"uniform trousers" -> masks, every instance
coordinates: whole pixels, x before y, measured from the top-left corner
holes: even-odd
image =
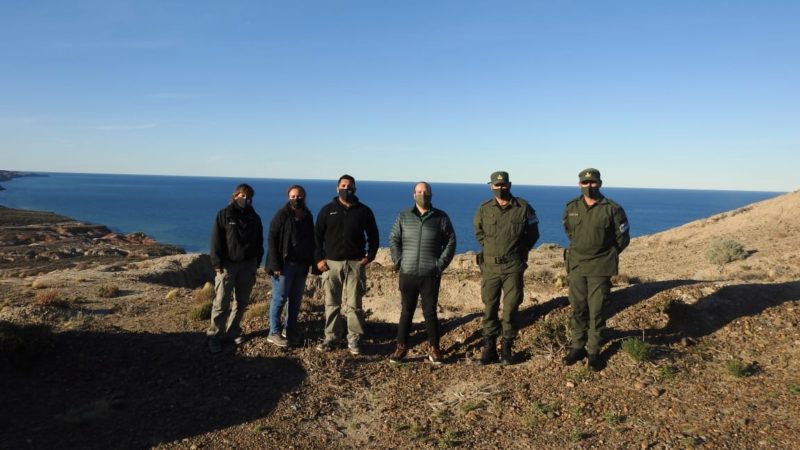
[[[581,349],[585,347],[589,354],[598,354],[602,345],[603,333],[605,329],[605,321],[604,306],[610,291],[611,284],[609,276],[584,276],[573,271],[568,275],[569,289],[569,302],[572,308],[571,328],[572,332],[572,349]]]

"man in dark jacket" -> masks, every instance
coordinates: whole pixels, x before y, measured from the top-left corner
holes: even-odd
[[[272,299],[270,307],[270,328],[268,342],[284,348],[290,343],[297,343],[299,338],[297,331],[297,319],[309,268],[314,262],[314,227],[312,214],[306,206],[306,191],[302,186],[294,185],[287,190],[288,202],[274,214],[270,224],[268,236],[268,252],[266,269],[272,280]],[[288,301],[288,309],[285,324],[281,322],[281,314],[284,306]]]
[[[599,193],[602,183],[598,169],[588,168],[579,173],[580,196],[566,204],[562,220],[565,232],[570,240],[569,248],[565,254],[569,288],[569,301],[572,308],[572,343],[570,351],[563,360],[564,364],[571,365],[588,356],[588,369],[594,371],[602,369],[598,355],[602,344],[602,334],[605,328],[604,305],[611,289],[610,276],[618,274],[618,256],[630,242],[628,219],[622,207]]]
[[[356,182],[351,175],[343,175],[337,182],[337,196],[318,213],[315,228],[315,258],[318,269],[322,274],[325,291],[325,338],[317,348],[321,351],[328,351],[333,349],[337,340],[343,338],[345,320],[342,316],[346,317],[348,348],[353,355],[361,354],[360,340],[364,333],[365,320],[362,305],[362,298],[366,285],[366,265],[374,259],[379,245],[379,237],[378,228],[372,210],[360,202],[356,194]]]
[[[497,171],[490,176],[489,184],[494,197],[481,205],[474,216],[473,223],[476,239],[480,245],[481,295],[484,306],[483,328],[484,346],[480,361],[482,365],[497,362],[496,342],[498,335],[503,335],[500,359],[501,364],[510,364],[512,360],[513,343],[518,333],[518,309],[523,300],[523,274],[527,266],[528,253],[539,238],[538,219],[534,210],[527,201],[511,194],[511,183],[507,172]],[[502,321],[498,316],[502,292],[503,308]]]
[[[420,182],[415,185],[413,194],[415,206],[401,212],[394,223],[389,238],[392,261],[399,270],[399,288],[401,295],[401,313],[399,322],[396,351],[388,359],[393,363],[400,363],[405,357],[408,350],[408,337],[417,301],[421,297],[423,311],[430,348],[428,358],[434,364],[442,364],[443,358],[439,343],[440,334],[437,313],[437,306],[441,275],[453,258],[456,245],[456,236],[448,215],[443,211],[431,206],[432,192],[430,185],[425,182]]]
[[[262,221],[251,205],[255,190],[247,184],[241,184],[233,191],[230,204],[218,212],[212,230],[210,245],[211,264],[216,273],[215,282],[215,294],[211,314],[211,325],[207,331],[209,351],[216,354],[221,351],[221,338],[226,336],[233,339],[236,344],[244,343],[240,322],[256,279],[256,272],[264,254]]]

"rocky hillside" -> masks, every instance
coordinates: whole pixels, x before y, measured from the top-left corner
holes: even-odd
[[[0,448],[449,448],[794,448],[800,431],[800,282],[798,217],[800,192],[795,192],[636,240],[622,255],[622,273],[615,279],[603,371],[593,374],[581,366],[563,367],[560,362],[567,342],[568,308],[560,247],[544,245],[531,252],[522,313],[523,327],[516,346],[516,364],[507,367],[474,365],[480,346],[480,280],[471,254],[459,255],[443,277],[440,305],[447,364],[438,368],[425,363],[424,327],[418,325],[412,338],[415,346],[408,364],[388,365],[398,314],[397,280],[384,250],[368,270],[368,337],[365,355],[354,357],[344,350],[322,355],[313,348],[322,335],[323,310],[318,278],[310,277],[301,314],[302,348],[279,349],[266,342],[269,281],[261,274],[244,324],[250,340],[238,347],[229,344],[219,356],[205,352],[202,285],[210,276],[207,257],[200,255],[160,255],[142,240],[116,239],[110,246],[127,252],[96,254],[108,241],[93,237],[75,251],[63,250],[71,235],[101,232],[92,225],[65,233],[55,231],[66,217],[26,224],[25,212],[0,209],[0,285],[0,381],[4,431],[0,435]],[[20,231],[29,225],[48,229],[60,237],[29,239]],[[735,260],[722,264],[719,252]]]

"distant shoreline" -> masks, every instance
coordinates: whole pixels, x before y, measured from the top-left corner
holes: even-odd
[[[10,181],[15,178],[28,177],[46,177],[47,175],[31,172],[12,171],[6,170],[0,170],[0,181]],[[6,190],[1,184],[0,186],[0,191]]]

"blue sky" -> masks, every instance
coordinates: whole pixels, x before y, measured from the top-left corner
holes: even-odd
[[[35,1],[3,0],[0,13],[0,168],[19,170],[328,179],[350,172],[358,179],[484,183],[493,170],[508,170],[516,184],[572,185],[580,168],[599,167],[608,186],[795,191],[800,158],[800,2],[794,1],[360,1]]]

